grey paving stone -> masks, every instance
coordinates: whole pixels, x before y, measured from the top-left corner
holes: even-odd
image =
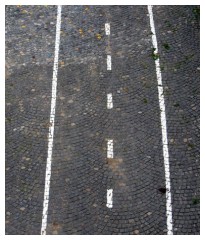
[[[147,6],[81,6],[63,6],[62,15],[55,125],[47,234],[52,235],[91,235],[132,234],[167,235],[166,211],[164,162],[162,150],[160,115],[155,64],[152,55],[153,51]],[[52,78],[55,37],[55,30],[57,6],[6,6],[6,133],[6,235],[40,234],[42,216],[45,173],[46,166]],[[153,10],[158,43],[165,98],[170,159],[171,184],[173,205],[174,234],[200,234],[199,143],[199,85],[199,11],[197,6],[154,6]],[[114,139],[114,159],[107,159],[106,139]],[[113,188],[113,209],[106,208],[106,191]],[[107,93],[113,93],[113,109],[107,110]],[[106,60],[107,53],[112,55],[112,71],[107,71]],[[107,21],[111,23],[110,41],[105,33],[104,25]]]

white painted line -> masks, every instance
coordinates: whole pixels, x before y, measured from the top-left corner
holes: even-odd
[[[111,70],[111,55],[107,55],[107,70]]]
[[[113,158],[113,140],[109,139],[108,141],[107,139],[107,158]]]
[[[55,118],[56,98],[57,83],[58,63],[59,48],[60,42],[60,38],[61,18],[61,10],[62,8],[59,4],[57,11],[56,35],[55,44],[55,53],[53,69],[52,90],[51,106],[50,117],[50,122],[48,138],[48,144],[47,161],[45,179],[44,199],[43,206],[42,220],[41,231],[41,235],[46,235],[47,221],[48,210],[49,198],[50,183],[51,173],[52,153],[53,144],[54,128]]]
[[[167,227],[167,234],[169,235],[173,235],[173,228],[172,211],[171,190],[170,174],[169,159],[168,142],[167,137],[166,116],[165,108],[164,93],[162,83],[162,77],[160,67],[160,63],[159,59],[156,59],[155,62],[156,68],[156,72],[158,84],[159,108],[160,106],[161,118],[162,138],[163,149],[164,163],[165,172],[166,192],[166,207]],[[148,4],[148,9],[150,21],[151,30],[153,34],[152,35],[152,40],[153,46],[155,49],[155,53],[158,53],[158,48],[156,35],[154,21],[153,17],[152,6]]]
[[[105,29],[106,35],[110,35],[110,23],[105,23]]]
[[[107,109],[112,109],[113,107],[113,102],[112,93],[108,93],[110,94],[107,94]]]
[[[109,208],[112,208],[113,206],[113,189],[108,189],[107,192],[107,202],[106,206]]]

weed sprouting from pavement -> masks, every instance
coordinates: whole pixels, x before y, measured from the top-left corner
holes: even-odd
[[[188,143],[188,148],[189,146],[192,150],[194,148],[194,144],[190,143]]]
[[[177,27],[172,25],[168,20],[165,20],[164,22],[167,28],[169,28],[174,34],[177,30]]]
[[[176,103],[172,106],[177,107],[181,106],[180,105],[179,103]]]
[[[11,122],[11,118],[8,117],[5,119],[9,122]]]
[[[164,43],[163,46],[166,50],[169,50],[170,49],[170,45],[168,43]]]
[[[164,66],[160,66],[160,70],[162,71],[166,68]]]
[[[171,27],[172,26],[170,22],[168,20],[165,20],[164,24],[165,23],[167,27]]]
[[[143,100],[146,105],[148,102],[148,101],[145,97]]]
[[[198,197],[194,197],[192,200],[192,204],[195,205],[199,204],[200,203],[200,199]]]
[[[199,20],[200,16],[200,8],[201,7],[197,6],[195,7],[194,7],[192,11],[194,15],[196,20]]]
[[[155,60],[159,59],[159,55],[156,51],[156,48],[153,48],[152,51],[151,58],[152,56],[153,60]]]

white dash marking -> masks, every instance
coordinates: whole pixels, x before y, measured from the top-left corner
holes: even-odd
[[[109,208],[112,208],[113,206],[113,189],[108,189],[107,192],[107,202],[106,206]]]
[[[110,23],[105,23],[105,31],[106,35],[110,35]]]
[[[161,118],[162,138],[163,149],[164,163],[165,173],[166,193],[166,207],[167,227],[167,234],[169,235],[173,235],[173,228],[172,211],[171,190],[170,172],[169,159],[168,142],[167,137],[166,116],[165,108],[164,93],[162,83],[162,77],[160,67],[160,63],[159,59],[156,59],[155,62],[156,68],[156,72],[158,84],[159,108],[160,106]],[[150,21],[151,30],[153,34],[152,35],[152,40],[153,46],[155,49],[155,53],[158,53],[158,47],[156,34],[153,16],[152,7],[151,5],[148,5],[148,9]]]
[[[111,70],[111,55],[107,55],[107,70]]]
[[[108,93],[110,94],[107,94],[107,109],[112,109],[113,107],[113,102],[112,93]]]
[[[109,139],[108,141],[107,139],[107,158],[113,158],[113,140]]]
[[[42,220],[41,231],[41,235],[46,235],[47,221],[48,210],[49,198],[50,183],[51,173],[52,153],[53,144],[54,128],[55,118],[56,98],[57,83],[58,63],[59,48],[60,42],[60,38],[61,18],[61,12],[62,6],[59,5],[57,9],[57,17],[56,30],[55,49],[55,53],[53,69],[52,90],[51,106],[50,115],[50,122],[48,138],[48,144],[47,161],[45,179],[44,199],[43,206]]]

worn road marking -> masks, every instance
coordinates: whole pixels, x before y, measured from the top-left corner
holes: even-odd
[[[168,143],[167,136],[166,117],[165,108],[164,93],[162,83],[162,79],[159,59],[156,59],[155,62],[156,68],[156,72],[158,84],[159,108],[160,106],[161,118],[162,138],[163,149],[164,163],[165,172],[166,192],[166,206],[167,226],[167,234],[172,236],[173,232],[172,209],[171,194],[170,170],[169,163],[169,158]],[[153,53],[158,53],[158,48],[156,35],[154,21],[153,16],[152,7],[150,4],[148,7],[152,37],[152,41],[154,49],[155,47],[155,52]]]
[[[111,55],[107,55],[107,70],[111,70]]]
[[[56,98],[57,83],[58,63],[59,48],[60,42],[60,38],[61,18],[61,11],[62,7],[58,5],[57,12],[56,35],[55,44],[55,53],[53,69],[52,90],[51,106],[50,117],[50,122],[48,138],[48,144],[47,161],[45,179],[44,199],[43,206],[42,220],[41,231],[41,235],[46,235],[47,221],[48,210],[49,198],[50,183],[51,173],[52,153],[53,144],[54,128],[55,118]]]
[[[109,139],[108,141],[107,139],[107,158],[113,158],[113,140]]]
[[[106,206],[109,208],[112,208],[113,206],[113,189],[108,189],[107,192],[107,202]]]
[[[109,23],[105,23],[105,29],[106,35],[110,35],[110,24]]]
[[[107,109],[112,109],[113,107],[113,102],[112,93],[108,93],[110,94],[107,94]]]

